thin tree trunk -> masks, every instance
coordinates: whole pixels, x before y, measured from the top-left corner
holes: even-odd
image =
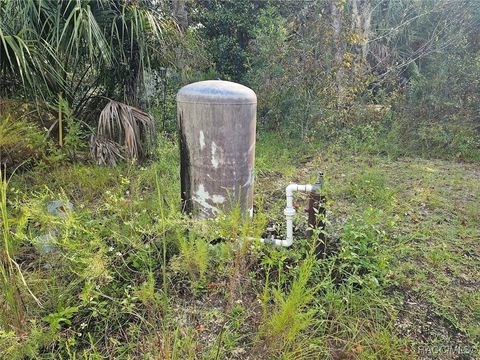
[[[331,0],[331,14],[333,33],[333,40],[334,64],[336,83],[336,88],[337,108],[341,108],[344,104],[345,96],[344,79],[345,77],[343,65],[343,57],[342,34],[342,14],[340,6],[338,0]]]
[[[178,25],[180,32],[180,36],[183,37],[188,27],[188,13],[186,7],[186,0],[173,0],[173,15]],[[183,68],[184,62],[184,52],[181,44],[175,48],[175,63],[176,67],[180,69]]]
[[[129,66],[130,71],[129,76],[125,79],[124,96],[124,102],[129,105],[137,107],[139,98],[139,91],[140,85],[142,81],[142,75],[140,67],[140,57],[138,43],[134,41],[131,50]]]
[[[371,0],[351,0],[352,12],[352,34],[355,36],[355,40],[353,48],[354,56],[352,65],[353,79],[356,79],[360,76],[366,73],[367,69],[368,42],[371,30]]]
[[[180,29],[183,34],[186,30],[188,26],[188,14],[186,8],[186,0],[174,0],[173,3],[173,14]]]

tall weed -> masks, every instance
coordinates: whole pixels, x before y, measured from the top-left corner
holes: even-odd
[[[11,232],[10,225],[10,221],[7,208],[7,193],[8,181],[5,173],[0,167],[0,197],[1,231],[2,241],[0,249],[0,290],[0,303],[4,303],[0,311],[2,323],[4,328],[13,330],[21,333],[24,326],[25,311],[20,290],[19,276],[21,276],[20,270],[13,258],[13,252],[16,244]]]
[[[388,258],[382,246],[386,238],[386,233],[377,225],[377,219],[382,216],[382,212],[377,212],[370,208],[366,210],[361,218],[353,219],[345,224],[340,243],[340,247],[338,255],[338,262],[337,273],[342,282],[345,282],[354,287],[377,287],[385,284],[388,267]]]
[[[180,232],[177,234],[179,254],[171,266],[176,270],[181,272],[185,272],[189,275],[190,281],[194,284],[205,279],[205,277],[208,265],[209,259],[208,243],[197,235],[195,231],[190,231],[187,237]]]
[[[311,283],[314,267],[317,260],[311,252],[300,265],[297,272],[296,276],[292,282],[288,293],[284,293],[278,288],[273,289],[274,306],[269,315],[263,319],[263,324],[259,331],[260,338],[264,339],[267,348],[267,352],[272,354],[283,354],[283,356],[292,351],[298,351],[297,345],[302,343],[302,338],[300,335],[307,329],[313,326],[317,320],[314,317],[318,310],[312,305],[318,290],[317,285]]]

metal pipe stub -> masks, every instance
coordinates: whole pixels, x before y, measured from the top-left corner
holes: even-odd
[[[324,254],[326,246],[326,239],[324,231],[325,229],[325,220],[326,210],[325,205],[326,201],[326,197],[320,194],[323,188],[323,172],[319,172],[319,177],[315,184],[314,183],[316,191],[309,193],[309,198],[308,207],[306,210],[308,214],[308,228],[306,232],[307,239],[313,236],[315,229],[320,229],[320,232],[318,232],[318,241],[316,249],[317,254]]]

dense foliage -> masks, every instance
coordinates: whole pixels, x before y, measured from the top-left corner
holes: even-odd
[[[259,96],[259,120],[263,129],[281,130],[306,139],[334,140],[339,146],[394,155],[453,156],[463,159],[478,159],[479,52],[480,6],[476,0],[402,1],[371,0],[329,1],[193,1],[177,0],[167,3],[153,1],[129,2],[106,0],[56,3],[34,0],[2,0],[0,23],[1,97],[40,102],[57,117],[60,95],[84,130],[86,141],[107,98],[142,107],[167,119],[166,130],[174,131],[174,93],[184,84],[198,79],[221,78],[239,81],[253,88]],[[49,123],[49,135],[57,134],[59,126]],[[372,138],[387,140],[372,147]],[[169,68],[165,76],[159,68]]]

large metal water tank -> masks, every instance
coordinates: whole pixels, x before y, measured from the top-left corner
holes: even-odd
[[[256,107],[257,101],[255,93],[247,87],[233,82],[214,80],[193,83],[181,88],[177,95],[177,114],[180,133],[181,169],[181,186],[183,209],[187,212],[202,218],[212,218],[221,210],[227,211],[239,203],[243,213],[253,213],[253,196],[256,122]]]

